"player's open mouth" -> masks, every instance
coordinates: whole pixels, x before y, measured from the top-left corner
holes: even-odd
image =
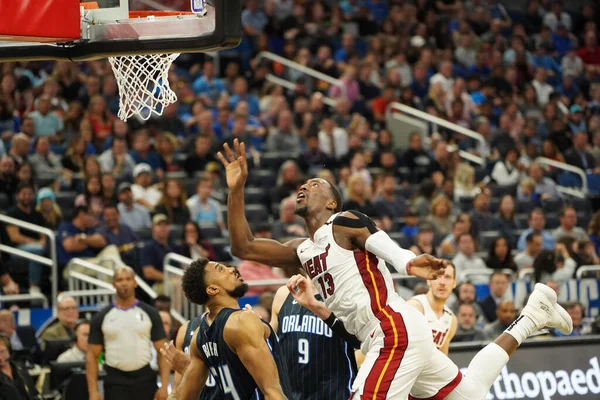
[[[304,199],[306,199],[306,194],[304,192],[300,192],[299,194],[298,192],[297,198],[297,202],[299,202]]]

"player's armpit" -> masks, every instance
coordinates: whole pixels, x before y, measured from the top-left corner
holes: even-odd
[[[190,363],[183,376],[177,388],[177,400],[197,400],[208,378],[209,372],[207,367],[201,357],[197,347],[197,335],[199,331],[197,329],[193,336],[190,347]]]
[[[337,318],[333,312],[331,312],[331,315],[326,319],[324,321],[336,334],[350,345],[354,349],[360,349],[361,343],[357,337],[349,333],[346,329],[342,321]]]
[[[416,300],[413,298],[407,300],[407,303],[415,308],[420,312],[423,314],[424,314],[424,308],[422,304],[417,300]]]
[[[266,341],[268,327],[262,322],[258,316],[251,312],[242,311],[234,314],[226,324],[223,334],[223,338],[232,351],[236,353],[240,360],[251,375],[266,399],[272,399],[277,400],[286,399],[281,387],[278,370],[272,354]]]

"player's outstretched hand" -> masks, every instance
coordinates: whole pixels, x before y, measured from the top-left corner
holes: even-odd
[[[229,189],[241,189],[244,187],[248,174],[248,170],[245,146],[244,142],[239,142],[238,139],[234,139],[233,146],[234,144],[234,150],[233,152],[226,142],[223,147],[223,152],[218,152],[217,156],[225,167],[226,171],[226,180]]]
[[[298,303],[304,307],[309,308],[312,301],[315,301],[315,295],[313,287],[311,283],[303,275],[298,274],[291,277],[288,282],[286,286],[294,298]]]
[[[418,256],[410,261],[410,275],[429,280],[434,280],[438,277],[444,274],[445,268],[450,265],[450,261],[436,258],[429,254],[423,254]]]
[[[171,367],[176,371],[184,369],[188,366],[189,362],[188,356],[183,352],[177,349],[173,341],[169,341],[163,345],[163,346],[160,350],[161,353],[165,358]]]

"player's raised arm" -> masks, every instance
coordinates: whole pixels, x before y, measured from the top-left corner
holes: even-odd
[[[225,327],[223,337],[230,349],[235,352],[244,366],[251,375],[264,396],[265,400],[278,400],[287,399],[281,387],[277,366],[265,339],[268,336],[265,330],[269,328],[261,321],[259,317],[252,312],[248,311],[243,311],[235,314]]]
[[[202,359],[197,346],[197,335],[199,331],[197,329],[193,336],[190,346],[190,363],[183,376],[177,388],[177,392],[176,396],[177,400],[197,400],[208,379],[209,372],[206,365]]]
[[[274,240],[264,239],[257,239],[253,236],[245,216],[244,205],[244,187],[248,174],[248,170],[245,147],[244,143],[234,139],[235,154],[226,143],[223,147],[223,151],[216,154],[225,167],[227,184],[229,189],[228,200],[228,225],[230,237],[232,254],[237,257],[262,263],[268,265],[274,265],[284,268],[297,268],[301,266],[296,253],[296,249],[302,240],[296,240],[283,244]]]
[[[405,275],[410,275],[430,280],[435,279],[442,274],[449,261],[438,259],[428,254],[424,254],[417,257],[413,252],[402,248],[395,243],[384,231],[378,230],[373,221],[362,213],[353,210],[341,213],[334,221],[334,236],[338,244],[350,250],[358,249],[369,252],[393,265],[398,272]]]

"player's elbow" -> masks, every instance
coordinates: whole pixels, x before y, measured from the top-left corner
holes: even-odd
[[[249,247],[250,242],[242,244],[238,243],[234,243],[232,240],[230,250],[231,248],[231,254],[236,257],[242,259],[246,259],[250,253],[249,250],[250,245]]]

